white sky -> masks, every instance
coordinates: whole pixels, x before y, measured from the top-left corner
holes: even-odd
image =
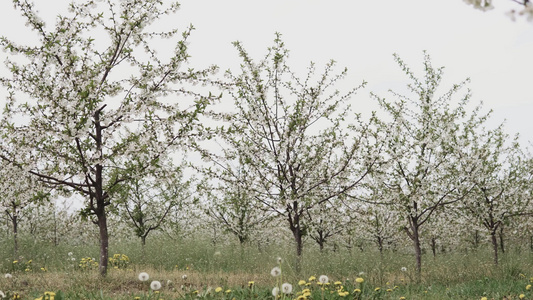
[[[423,56],[422,51],[427,49],[435,66],[445,66],[445,84],[457,83],[470,76],[474,102],[484,101],[484,108],[494,110],[492,121],[495,125],[506,119],[506,127],[509,134],[520,133],[522,142],[533,141],[533,132],[530,120],[533,112],[533,23],[529,23],[523,18],[514,23],[503,14],[506,10],[520,7],[509,0],[494,1],[497,9],[487,12],[481,12],[467,5],[461,0],[436,1],[432,0],[271,0],[265,1],[243,0],[183,0],[181,9],[174,19],[164,24],[170,27],[192,24],[197,28],[190,40],[190,50],[193,66],[198,68],[217,63],[223,70],[231,68],[236,70],[240,62],[231,42],[237,40],[242,41],[250,54],[260,60],[266,52],[266,48],[272,45],[275,32],[281,32],[285,43],[291,51],[290,64],[304,73],[309,61],[316,61],[318,68],[330,59],[335,59],[340,67],[349,67],[351,86],[358,85],[363,79],[369,82],[369,86],[354,99],[353,110],[366,112],[376,108],[368,94],[371,90],[388,97],[385,91],[390,88],[396,89],[408,81],[393,60],[392,54],[397,53],[415,70],[421,66]],[[8,0],[1,0],[0,5],[0,34],[20,41],[26,39],[31,43],[32,36],[24,26],[24,22]],[[54,16],[63,11],[69,0],[35,0],[37,7],[48,24],[53,25]],[[6,53],[0,53],[0,60],[4,60]]]

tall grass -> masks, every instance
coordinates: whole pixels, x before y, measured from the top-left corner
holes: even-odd
[[[408,250],[392,252],[365,251],[341,249],[337,251],[320,251],[312,247],[305,248],[300,275],[296,273],[294,266],[296,259],[292,245],[272,245],[259,249],[253,245],[223,244],[215,245],[204,239],[186,239],[179,241],[161,237],[150,239],[143,251],[138,239],[112,243],[109,250],[110,256],[116,253],[126,254],[130,259],[130,263],[126,269],[120,270],[111,269],[107,278],[100,278],[95,270],[82,270],[78,265],[82,257],[98,257],[98,244],[79,245],[64,243],[58,245],[21,238],[20,251],[17,264],[13,264],[12,248],[9,240],[2,241],[0,269],[4,273],[13,273],[13,280],[0,277],[0,290],[18,291],[30,299],[46,290],[61,290],[72,299],[99,299],[103,294],[105,299],[133,299],[134,295],[147,292],[148,288],[138,281],[137,274],[142,271],[148,271],[152,279],[170,283],[163,288],[171,300],[194,290],[204,291],[212,287],[222,286],[226,289],[247,291],[248,281],[254,281],[257,289],[267,296],[276,280],[270,276],[270,270],[277,265],[276,258],[282,257],[283,280],[296,285],[299,280],[324,274],[328,275],[331,281],[340,281],[348,285],[358,276],[365,278],[365,283],[370,287],[382,287],[385,291],[388,287],[399,286],[394,297],[385,293],[376,299],[397,299],[400,294],[411,299],[477,299],[485,295],[496,299],[512,295],[516,296],[523,291],[533,273],[533,253],[526,251],[508,251],[502,255],[500,265],[494,266],[489,246],[476,251],[440,253],[434,258],[430,253],[423,256],[423,271],[420,282],[415,282],[414,257]],[[30,259],[31,271],[23,270]]]

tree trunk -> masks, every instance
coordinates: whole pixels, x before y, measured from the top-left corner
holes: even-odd
[[[299,223],[292,229],[292,230],[295,241],[296,247],[296,255],[297,253],[295,268],[297,274],[299,274],[301,269],[301,261],[303,245],[302,244],[302,234]]]
[[[12,219],[13,231],[14,250],[14,258],[15,260],[18,259],[18,217],[16,213],[14,213],[11,219]]]
[[[500,226],[499,236],[500,248],[502,254],[505,253],[504,240],[504,232],[503,234],[504,227],[502,226]]]
[[[98,210],[97,214],[98,222],[100,237],[100,254],[99,267],[100,275],[104,277],[107,273],[108,261],[108,252],[109,238],[105,211],[103,208]]]
[[[436,239],[437,238],[433,237],[431,239],[431,247],[434,259],[436,256],[436,250],[437,246],[436,243]]]
[[[415,251],[417,277],[419,281],[420,279],[422,262],[421,261],[421,257],[422,253],[421,252],[421,248],[419,236],[419,231],[418,224],[414,223],[412,227],[413,231],[413,243]]]
[[[491,239],[493,247],[494,255],[494,264],[497,265],[498,265],[498,244],[495,230],[492,230],[491,233]]]
[[[381,236],[377,236],[377,239],[378,249],[380,253],[381,256],[383,252],[383,238],[382,240]]]

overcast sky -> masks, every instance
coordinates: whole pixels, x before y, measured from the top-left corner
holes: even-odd
[[[397,53],[416,70],[421,66],[424,49],[431,55],[434,66],[445,66],[445,84],[457,83],[470,76],[474,102],[483,101],[486,109],[494,109],[494,114],[491,122],[495,125],[506,119],[508,133],[521,133],[523,144],[533,140],[532,120],[533,104],[533,23],[529,23],[523,18],[513,22],[504,14],[508,9],[520,7],[509,0],[494,1],[496,9],[486,12],[477,11],[460,0],[437,1],[433,0],[348,0],[272,0],[264,1],[242,0],[183,0],[181,9],[168,26],[192,24],[197,28],[189,42],[193,65],[200,67],[215,63],[223,69],[238,67],[239,61],[231,42],[237,40],[241,41],[252,56],[260,59],[266,52],[266,48],[272,44],[275,32],[282,32],[284,41],[291,52],[290,64],[304,72],[308,62],[313,60],[321,66],[330,59],[335,59],[341,67],[349,67],[351,86],[358,85],[363,79],[369,82],[369,86],[354,99],[355,110],[367,111],[374,109],[373,102],[368,95],[371,90],[385,96],[387,89],[405,85],[407,80],[393,60],[392,54]],[[1,0],[0,5],[0,35],[20,39],[33,37],[24,27],[24,23],[8,0]],[[53,24],[54,16],[61,12],[69,1],[63,0],[36,0],[38,9],[49,24]],[[4,61],[5,53],[0,53],[0,59]]]

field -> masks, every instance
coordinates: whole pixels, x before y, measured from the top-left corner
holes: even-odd
[[[413,257],[407,250],[380,254],[370,250],[344,250],[320,252],[311,248],[304,252],[300,275],[295,271],[293,249],[288,247],[273,247],[259,251],[255,246],[223,245],[216,246],[206,241],[189,240],[178,242],[167,239],[151,240],[144,249],[144,257],[138,241],[112,245],[110,256],[116,255],[110,265],[108,276],[102,279],[90,258],[97,258],[98,250],[96,246],[81,245],[77,246],[62,245],[56,246],[22,240],[20,258],[15,262],[10,259],[9,247],[2,247],[2,271],[12,276],[0,277],[0,290],[10,299],[90,299],[273,299],[272,288],[286,282],[292,285],[292,293],[285,295],[280,291],[278,298],[287,299],[482,299],[533,299],[533,295],[529,285],[533,279],[533,253],[523,250],[511,249],[501,256],[501,263],[497,266],[493,266],[490,247],[461,253],[440,253],[434,258],[430,252],[424,254],[423,271],[419,282],[413,269]],[[159,281],[162,286],[157,292],[151,290],[150,285],[153,280]],[[282,271],[280,276],[272,277],[271,270],[278,265]],[[141,272],[146,272],[150,278],[143,282],[138,279]],[[320,284],[320,275],[328,275],[328,284]],[[54,296],[46,296],[44,292],[52,292]],[[364,282],[356,282],[356,278],[362,278]],[[278,257],[283,258],[280,265],[277,261]],[[9,241],[3,241],[3,245],[9,245]],[[310,293],[301,293],[307,288]]]

